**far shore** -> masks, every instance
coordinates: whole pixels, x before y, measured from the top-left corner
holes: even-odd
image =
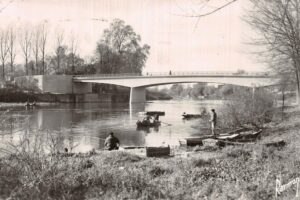
[[[23,107],[24,108],[26,103],[24,102],[0,102],[0,110],[3,110],[11,108],[19,108]],[[39,106],[43,106],[54,105],[59,104],[56,102],[37,102],[38,107]],[[30,103],[32,103],[31,101]]]

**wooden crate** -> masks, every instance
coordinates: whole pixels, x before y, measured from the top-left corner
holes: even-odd
[[[218,140],[212,139],[205,139],[201,142],[203,142],[203,146],[217,146],[218,142]]]
[[[167,147],[146,147],[146,156],[149,157],[153,157],[168,156],[170,155],[170,148],[169,146]]]

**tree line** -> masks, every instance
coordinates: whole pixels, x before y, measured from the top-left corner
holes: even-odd
[[[5,80],[9,77],[24,75],[68,74],[76,75],[81,74],[108,73],[141,73],[149,54],[150,46],[146,44],[140,45],[141,37],[135,32],[131,26],[126,24],[123,20],[115,19],[108,28],[104,30],[102,36],[97,44],[95,44],[95,52],[88,61],[83,59],[79,54],[79,40],[73,34],[66,36],[63,30],[57,30],[51,38],[50,35],[50,30],[45,23],[39,25],[18,27],[11,26],[0,29],[0,45],[1,79]],[[22,67],[20,68],[16,61],[17,55],[23,59]]]
[[[210,85],[206,83],[197,83],[195,84],[190,85],[178,84],[173,84],[170,88],[166,88],[160,89],[156,87],[157,88],[151,88],[150,91],[159,92],[166,94],[176,99],[177,98],[202,99],[224,99],[230,98],[235,94],[240,92],[241,91],[246,90],[253,91],[249,88],[239,86],[231,85],[228,84],[215,86],[216,85]]]

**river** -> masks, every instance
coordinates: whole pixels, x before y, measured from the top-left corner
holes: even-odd
[[[179,140],[186,137],[196,136],[210,133],[208,119],[201,119],[183,120],[181,116],[183,112],[194,114],[199,114],[204,108],[208,111],[212,108],[218,109],[222,107],[223,101],[201,101],[185,100],[179,101],[171,100],[169,101],[153,101],[142,104],[134,104],[130,106],[127,104],[114,104],[110,103],[102,104],[93,103],[85,104],[60,104],[29,109],[11,110],[9,115],[16,120],[10,120],[10,126],[6,126],[5,132],[9,133],[2,137],[2,142],[8,140],[17,140],[23,135],[29,133],[41,134],[46,132],[51,134],[60,135],[63,146],[72,146],[74,152],[82,152],[90,150],[93,148],[98,149],[103,148],[104,138],[112,131],[120,140],[122,146],[153,146],[168,145],[175,146],[179,144]],[[145,111],[165,111],[165,116],[159,117],[163,124],[156,128],[149,128],[137,130],[136,121],[145,117],[139,113]]]

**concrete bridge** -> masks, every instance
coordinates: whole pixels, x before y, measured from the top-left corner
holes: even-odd
[[[201,82],[210,83],[227,84],[236,85],[255,88],[276,85],[279,79],[275,77],[266,73],[247,73],[225,72],[170,72],[168,73],[149,73],[145,75],[135,74],[127,74],[105,75],[101,74],[86,76],[74,76],[73,79],[74,84],[85,83],[96,83],[109,84],[128,87],[130,88],[130,103],[140,103],[146,101],[146,95],[145,88],[153,86],[180,83],[194,83]]]
[[[149,73],[145,75],[137,74],[110,74],[108,75],[102,74],[78,76],[66,75],[41,75],[17,77],[15,80],[16,84],[24,88],[33,88],[39,92],[66,95],[73,94],[73,96],[80,98],[75,102],[95,102],[99,101],[99,97],[95,94],[92,93],[92,83],[108,84],[122,86],[130,88],[130,103],[140,103],[146,101],[146,87],[170,84],[181,83],[196,83],[200,82],[237,85],[242,86],[255,88],[276,85],[279,79],[271,75],[264,73],[247,73],[225,72],[205,72],[185,72]]]

